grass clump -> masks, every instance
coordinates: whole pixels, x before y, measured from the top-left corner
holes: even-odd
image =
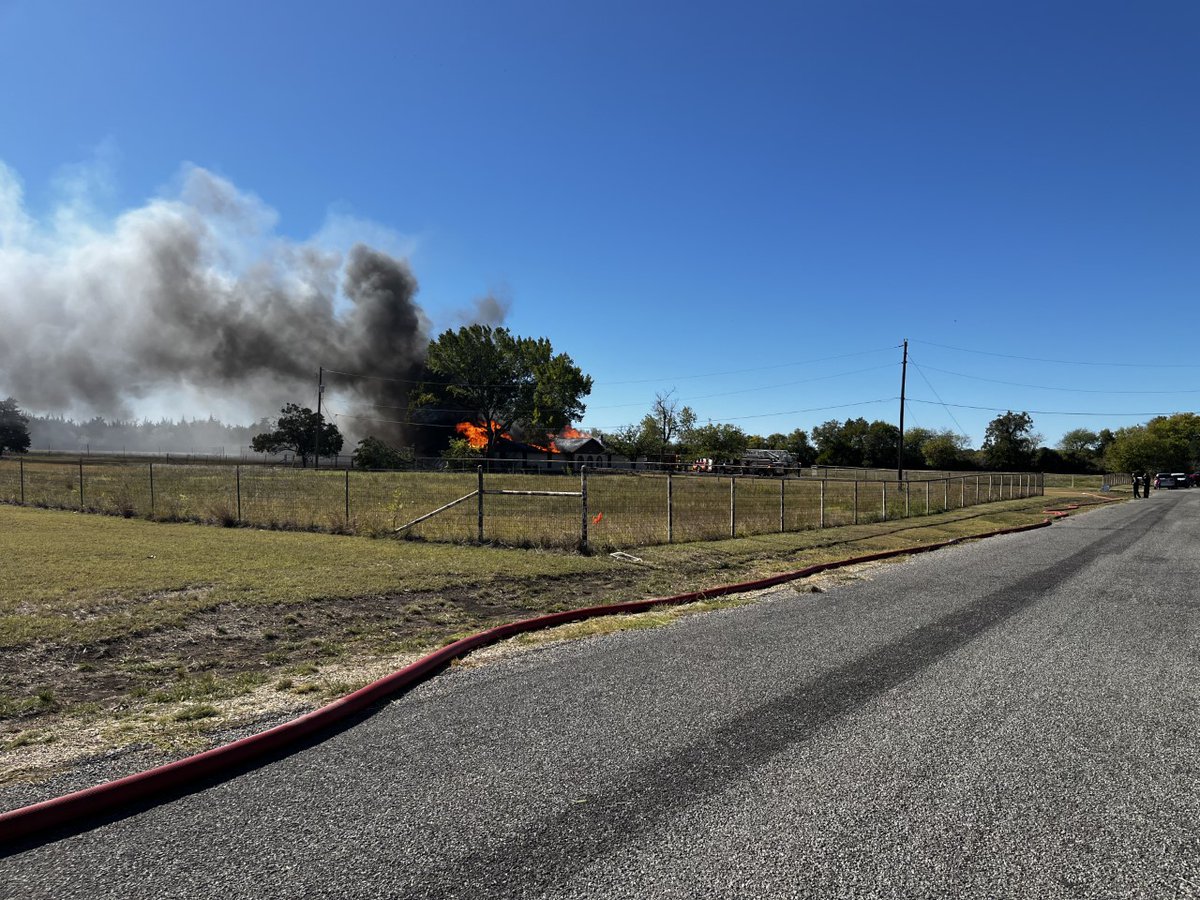
[[[208,718],[216,717],[220,715],[219,710],[214,706],[210,704],[195,704],[184,708],[174,713],[171,717],[175,722],[192,722]]]

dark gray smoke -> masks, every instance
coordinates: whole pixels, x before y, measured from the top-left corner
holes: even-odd
[[[502,325],[506,318],[510,305],[510,301],[506,299],[497,297],[493,294],[489,294],[474,301],[473,309],[464,312],[457,317],[461,324],[468,325],[476,323],[497,326]]]
[[[188,169],[178,198],[157,199],[96,227],[79,210],[57,210],[51,227],[35,222],[25,211],[17,178],[0,162],[0,395],[13,395],[32,412],[121,419],[217,415],[228,420],[252,421],[276,414],[285,401],[315,406],[317,367],[376,377],[368,379],[329,375],[326,398],[343,431],[400,440],[402,427],[370,419],[403,421],[409,379],[418,371],[428,344],[427,320],[415,301],[417,282],[404,262],[360,244],[344,254],[317,241],[299,244],[274,235],[274,214],[257,200],[203,169]]]

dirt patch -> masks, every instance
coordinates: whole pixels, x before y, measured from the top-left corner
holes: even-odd
[[[64,645],[45,642],[7,650],[0,717],[0,783],[54,769],[104,749],[149,743],[182,751],[204,745],[203,732],[287,710],[312,708],[338,691],[345,693],[463,634],[553,610],[603,602],[617,591],[628,590],[635,579],[599,578],[505,580],[464,586],[452,592],[401,592],[352,598],[314,599],[301,604],[212,604],[187,616],[182,623],[84,645]],[[114,601],[79,610],[80,615],[99,616],[120,606]],[[201,718],[186,729],[174,718],[191,710]],[[132,600],[132,607],[151,601],[149,597]]]

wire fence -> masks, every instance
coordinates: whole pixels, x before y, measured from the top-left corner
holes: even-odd
[[[584,471],[574,476],[497,474],[482,471],[432,473],[125,462],[53,462],[0,459],[0,502],[162,520],[378,535],[398,533],[418,539],[455,542],[487,541],[512,545],[606,549],[767,534],[900,519],[1044,493],[1045,479],[1038,473],[980,473],[902,481],[653,473],[613,470]]]

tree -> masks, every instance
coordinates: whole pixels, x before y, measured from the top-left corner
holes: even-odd
[[[1033,420],[1027,412],[1014,413],[1010,410],[994,418],[987,427],[982,449],[986,465],[993,470],[1029,470],[1032,466],[1035,452],[1040,442],[1040,436],[1033,432]]]
[[[861,417],[843,422],[832,420],[813,428],[813,437],[818,449],[817,462],[824,465],[844,466],[891,467],[896,464],[899,446],[899,428],[879,419],[869,423]]]
[[[26,453],[30,445],[30,437],[28,429],[28,418],[20,409],[15,398],[10,397],[0,402],[0,457],[7,450],[17,453]]]
[[[862,437],[862,465],[873,468],[895,467],[898,459],[900,431],[896,425],[879,420],[870,423]]]
[[[1058,443],[1057,449],[1065,456],[1085,454],[1094,452],[1099,441],[1099,435],[1085,428],[1076,428],[1065,433]]]
[[[410,467],[413,462],[413,455],[411,451],[402,450],[392,446],[372,436],[368,436],[360,441],[352,456],[352,462],[355,467],[363,469],[396,469]]]
[[[1200,417],[1193,413],[1178,413],[1173,415],[1156,417],[1146,424],[1119,429],[1107,447],[1104,457],[1105,467],[1110,471],[1126,472],[1141,471],[1194,471],[1200,460]]]
[[[482,458],[484,454],[482,449],[472,445],[466,438],[453,438],[441,455],[446,462],[447,467],[454,470],[467,470],[475,467],[473,460]]]
[[[1059,452],[1061,468],[1071,471],[1086,472],[1094,470],[1099,458],[1100,435],[1085,428],[1076,428],[1065,433],[1058,443],[1057,448]],[[1040,471],[1056,471],[1050,467],[1039,462],[1038,466]]]
[[[970,456],[967,448],[968,438],[949,429],[937,430],[919,427],[907,429],[905,436],[905,468],[928,468],[942,470],[952,470],[969,468],[971,464]]]
[[[1036,471],[1051,473],[1066,473],[1078,468],[1070,459],[1056,449],[1045,447],[1038,447],[1034,454],[1033,465]]]
[[[489,456],[500,436],[517,428],[543,434],[560,431],[584,414],[583,398],[591,392],[592,378],[584,374],[565,353],[555,354],[549,340],[514,336],[505,328],[476,324],[445,332],[430,344],[425,365],[428,375],[416,399],[417,405],[442,405],[465,410],[485,432],[487,439],[486,451]]]
[[[255,452],[272,454],[289,450],[301,457],[302,465],[306,466],[309,457],[314,456],[318,446],[317,438],[319,429],[319,450],[322,455],[337,455],[343,447],[343,438],[336,425],[325,421],[310,409],[290,403],[283,407],[274,429],[254,436],[251,441],[251,447]]]
[[[643,423],[619,427],[611,432],[598,433],[597,436],[607,449],[628,459],[634,461],[659,448],[659,443],[655,435],[647,431]]]
[[[797,466],[809,466],[815,460],[817,453],[816,449],[811,446],[807,433],[802,429],[797,428],[789,434],[773,433],[765,437],[755,435],[747,436],[747,449],[759,449],[782,450],[789,452],[794,458]]]
[[[821,465],[844,466],[856,466],[861,464],[861,453],[855,445],[854,434],[854,420],[847,421],[844,426],[839,420],[831,420],[812,428],[812,437],[818,451],[816,462]],[[862,422],[865,428],[865,420],[858,419]]]
[[[648,427],[659,442],[659,451],[664,457],[668,453],[674,441],[691,430],[694,426],[696,420],[695,413],[687,406],[680,407],[674,388],[670,392],[657,392],[651,411],[643,422],[643,427]]]
[[[739,458],[747,448],[747,437],[740,427],[730,424],[708,424],[690,429],[688,436],[688,445],[693,455],[729,461]]]
[[[970,460],[967,451],[967,438],[948,429],[936,433],[922,443],[921,450],[923,461],[927,467],[939,470],[956,470],[970,467]]]

